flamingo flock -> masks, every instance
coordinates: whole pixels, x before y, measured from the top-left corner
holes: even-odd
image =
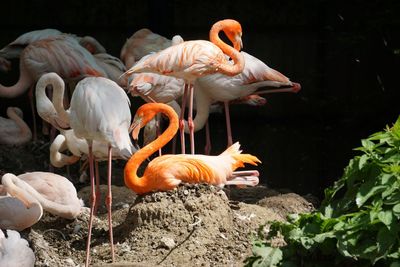
[[[15,85],[9,86],[0,85],[0,98],[17,98],[29,89],[32,112],[54,128],[53,132],[58,134],[50,137],[49,159],[52,165],[58,168],[76,163],[83,158],[88,159],[91,186],[89,227],[86,242],[86,267],[90,264],[91,233],[100,197],[98,161],[107,161],[107,205],[111,261],[115,261],[111,204],[112,200],[111,183],[113,159],[126,160],[123,178],[127,187],[138,195],[171,190],[183,183],[204,183],[222,187],[226,185],[255,186],[259,183],[259,172],[255,170],[237,170],[247,164],[256,166],[262,162],[255,156],[241,151],[239,141],[233,142],[228,104],[238,102],[253,105],[264,105],[266,100],[260,94],[288,92],[297,93],[301,87],[278,71],[271,68],[259,59],[243,51],[242,28],[238,20],[224,19],[212,25],[208,40],[184,40],[177,34],[170,40],[147,29],[142,29],[133,34],[121,49],[120,58],[107,54],[106,49],[93,37],[63,33],[55,29],[45,29],[25,33],[0,50],[0,71],[8,72],[13,69],[9,59],[19,59],[19,78]],[[49,212],[57,216],[73,220],[81,213],[83,202],[78,197],[74,185],[65,177],[49,172],[36,172],[17,175],[8,172],[2,176],[0,188],[0,228],[7,231],[8,240],[0,229],[0,264],[6,266],[13,264],[11,255],[19,250],[30,255],[18,266],[33,266],[34,258],[26,242],[15,231],[21,231],[30,227],[40,220],[44,212]],[[209,131],[205,154],[196,154],[194,133],[206,126],[209,114],[222,103],[225,109],[227,134],[227,149],[216,155],[210,155],[211,143]],[[7,112],[8,119],[0,117],[0,145],[21,146],[38,140],[35,118],[32,131],[23,119],[21,110],[17,107],[8,107]],[[148,162],[142,176],[137,175],[138,169],[154,154],[175,138],[180,129],[181,154],[161,154]],[[144,148],[134,145],[142,127],[146,127]],[[140,96],[146,103],[139,107],[131,106],[132,96]],[[185,132],[190,135],[190,154],[186,154],[185,143]],[[155,119],[168,119],[168,126],[164,131]],[[223,32],[232,45],[225,43],[218,35]],[[19,240],[14,247],[6,245],[11,239]],[[270,90],[256,91],[266,86]],[[185,119],[186,107],[189,115]]]

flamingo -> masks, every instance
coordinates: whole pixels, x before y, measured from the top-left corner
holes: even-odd
[[[108,148],[108,191],[106,199],[106,204],[108,212],[108,216],[110,240],[112,259],[114,261],[114,253],[111,210],[112,195],[111,192],[111,170],[112,148],[118,148],[123,154],[132,155],[132,144],[128,133],[131,119],[129,98],[121,87],[111,80],[101,77],[88,77],[80,81],[77,85],[71,99],[71,104],[69,110],[64,110],[61,99],[64,88],[64,84],[61,78],[55,73],[49,73],[42,76],[38,82],[37,87],[45,87],[51,84],[55,90],[55,94],[53,98],[53,109],[54,113],[52,115],[44,114],[56,121],[58,116],[62,117],[67,125],[70,125],[77,137],[86,139],[89,148],[88,153],[91,182],[91,209],[88,234],[86,256],[86,267],[89,263],[90,245],[94,208],[96,200],[94,185],[94,170],[93,143],[95,140],[107,144]],[[47,98],[38,96],[38,101],[49,101]],[[42,103],[38,107],[39,114],[41,114],[39,107],[47,105]]]
[[[124,170],[124,179],[126,186],[138,194],[144,194],[153,191],[164,191],[171,190],[177,186],[182,182],[191,183],[206,183],[219,186],[228,185],[244,185],[255,186],[258,182],[258,171],[233,172],[238,168],[244,166],[244,163],[255,165],[261,161],[258,158],[249,154],[241,154],[240,144],[236,143],[230,147],[218,156],[210,156],[195,154],[164,155],[156,158],[149,163],[142,177],[137,177],[137,170],[143,161],[171,140],[178,130],[179,125],[177,113],[168,105],[161,103],[148,103],[143,105],[137,110],[134,118],[132,135],[134,139],[137,139],[140,129],[154,117],[157,113],[161,113],[165,115],[169,118],[169,126],[157,139],[135,153],[128,161]]]
[[[193,41],[187,41],[174,45],[156,53],[145,56],[125,73],[130,74],[137,72],[153,72],[176,77],[181,78],[185,80],[185,91],[182,103],[182,110],[185,110],[186,99],[186,95],[189,94],[189,111],[188,120],[190,132],[190,137],[191,153],[194,154],[194,127],[192,118],[193,106],[193,83],[199,77],[218,72],[231,76],[236,75],[243,71],[244,65],[244,60],[243,55],[238,52],[242,47],[242,42],[241,38],[242,32],[241,25],[235,20],[228,19],[219,21],[213,25],[210,31],[210,41],[199,40]],[[229,46],[220,39],[218,35],[219,31],[224,31],[228,38],[233,43],[234,47]],[[184,137],[183,112],[181,112],[181,122],[180,126],[181,132],[182,153],[184,153]],[[235,64],[230,64],[225,55],[231,57]]]
[[[106,53],[106,49],[94,38],[90,36],[79,37],[75,35],[71,34],[67,34],[55,29],[48,28],[50,29],[44,29],[31,31],[23,34],[7,45],[0,50],[0,57],[3,57],[5,59],[10,59],[19,58],[21,54],[25,47],[34,42],[45,39],[57,36],[66,35],[76,39],[82,47],[86,48],[89,52],[93,54],[102,53]]]
[[[23,119],[23,115],[22,110],[16,107],[7,107],[7,116],[10,118],[8,119],[0,117],[0,144],[13,145],[22,145],[28,142],[32,139],[32,133],[29,127]]]
[[[35,256],[27,241],[28,240],[23,239],[17,231],[11,230],[7,230],[7,239],[4,234],[0,229],[0,266],[17,267],[33,267],[35,263]]]
[[[78,43],[76,39],[66,35],[64,36],[57,36],[34,42],[27,46],[22,52],[20,56],[20,74],[18,82],[15,85],[7,87],[0,84],[0,97],[12,98],[20,95],[29,87],[33,88],[34,83],[45,73],[52,72],[58,72],[64,79],[71,80],[78,80],[88,76],[106,76],[105,72],[96,62],[93,56],[84,48]],[[29,94],[32,108],[32,113],[35,114],[33,103],[33,95]],[[34,119],[34,133],[36,133],[36,123]]]
[[[121,50],[120,55],[121,60],[124,62],[126,67],[129,68],[133,66],[136,61],[140,60],[144,56],[150,54],[150,53],[159,51],[178,43],[183,42],[182,36],[176,35],[170,40],[156,33],[153,33],[150,29],[144,28],[135,32],[125,43]]]
[[[2,192],[7,194],[0,197],[0,228],[14,229],[20,231],[31,226],[40,220],[44,209],[54,215],[69,219],[74,219],[81,213],[82,202],[77,196],[76,190],[72,183],[64,177],[53,173],[45,172],[30,172],[16,176],[10,173],[4,174],[2,178]]]
[[[300,84],[292,82],[285,76],[279,72],[269,67],[263,62],[257,58],[243,51],[241,53],[244,57],[246,63],[242,72],[235,76],[229,76],[219,73],[217,73],[201,77],[196,80],[194,85],[195,89],[194,91],[197,110],[196,115],[193,122],[195,131],[202,129],[208,120],[209,112],[211,104],[217,101],[224,103],[226,119],[227,137],[227,147],[231,146],[233,142],[231,128],[229,110],[229,102],[238,99],[254,94],[262,94],[288,92],[296,93],[301,89]],[[264,86],[273,87],[290,87],[288,88],[273,89],[257,92],[256,90]],[[189,127],[187,122],[185,122],[185,132],[189,132]],[[206,150],[210,150],[210,140],[207,140]],[[253,96],[250,100],[254,100]]]

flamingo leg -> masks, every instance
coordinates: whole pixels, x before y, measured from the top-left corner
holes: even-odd
[[[32,85],[29,90],[28,92],[28,96],[29,98],[32,115],[33,125],[33,141],[37,142],[37,131],[36,116],[36,112],[34,102],[34,98],[33,94],[34,90],[34,86]]]
[[[237,177],[230,180],[226,182],[226,185],[235,185],[240,187],[241,186],[256,186],[259,182],[259,178],[256,176],[246,176],[242,177]]]
[[[185,82],[184,93],[182,98],[181,111],[179,119],[180,138],[181,142],[181,153],[184,154],[185,154],[185,140],[184,133],[185,135],[184,128],[185,128],[184,121],[184,117],[186,105],[187,96],[188,92],[188,86]]]
[[[205,151],[205,155],[210,155],[211,147],[212,147],[211,143],[210,130],[208,119],[205,126],[206,138],[206,144],[204,150]]]
[[[229,103],[228,101],[224,101],[224,105],[226,121],[227,137],[227,147],[229,147],[233,144],[232,135],[231,125],[230,118]]]
[[[89,266],[90,256],[90,246],[92,229],[94,210],[94,205],[96,201],[95,190],[95,186],[94,188],[95,183],[94,172],[94,161],[92,149],[92,141],[88,139],[89,156],[88,154],[89,161],[89,165],[90,177],[91,185],[90,214],[88,230],[88,235],[86,247],[86,259],[85,266],[87,267]]]
[[[190,135],[190,144],[191,154],[195,154],[194,132],[193,113],[193,97],[194,89],[193,85],[189,84],[189,107],[188,120],[188,124]]]
[[[96,160],[94,161],[95,165],[94,167],[95,169],[95,177],[96,181],[95,186],[95,191],[96,199],[94,207],[94,214],[97,214],[97,211],[99,206],[101,194],[100,189],[100,181],[99,172],[98,161]]]
[[[111,211],[112,205],[112,195],[111,184],[112,158],[112,148],[110,144],[108,147],[108,180],[107,178],[108,186],[108,190],[106,200],[106,204],[108,213],[109,233],[111,252],[112,258],[112,262],[114,262],[115,258],[114,248],[113,239],[112,215]]]
[[[254,176],[259,176],[259,172],[256,170],[249,170],[245,171],[236,171],[232,173],[232,177],[249,176],[247,175]]]

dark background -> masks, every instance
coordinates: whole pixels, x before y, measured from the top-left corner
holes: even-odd
[[[182,0],[170,1],[108,1],[104,0],[89,1],[3,1],[0,28],[0,47],[4,46],[25,32],[38,29],[53,28],[69,33],[94,36],[113,56],[118,56],[123,43],[136,31],[144,27],[169,38],[178,33],[186,40],[195,39],[208,39],[208,32],[213,23],[224,18],[234,18],[242,23],[244,50],[260,59],[302,85],[302,90],[297,94],[269,95],[267,104],[262,107],[231,106],[234,141],[239,140],[244,151],[258,156],[263,162],[259,168],[262,182],[276,188],[287,188],[302,194],[311,193],[322,197],[323,190],[341,175],[350,158],[357,154],[352,149],[360,145],[360,140],[394,122],[399,114],[399,88],[397,84],[400,56],[400,1],[324,1],[320,0],[300,1],[186,1]],[[210,116],[213,154],[219,153],[226,147],[224,114],[214,114]],[[13,100],[0,99],[0,115],[5,116],[6,106],[13,105],[22,107],[30,120],[26,94]],[[14,84],[18,78],[18,63],[14,61],[14,70],[9,74],[0,74],[0,82],[5,85]],[[202,139],[205,133],[201,131],[197,133],[198,153],[202,151]],[[133,113],[141,102],[134,100]]]

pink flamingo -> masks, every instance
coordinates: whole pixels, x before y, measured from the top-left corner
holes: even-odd
[[[20,74],[18,82],[15,85],[7,87],[0,84],[0,97],[12,98],[20,95],[30,87],[33,88],[34,84],[44,73],[53,72],[57,72],[62,77],[67,80],[79,80],[86,76],[106,76],[104,70],[97,63],[92,54],[91,54],[77,42],[77,39],[67,36],[58,36],[49,38],[32,43],[24,49],[20,56]],[[34,115],[33,95],[29,94],[31,102],[32,112]],[[34,119],[34,133],[36,133],[36,124]]]
[[[129,106],[130,102],[124,90],[111,80],[101,77],[88,77],[80,81],[77,85],[71,99],[71,104],[69,110],[65,110],[62,104],[61,96],[64,89],[64,84],[61,78],[55,73],[49,73],[42,76],[38,82],[37,86],[44,87],[48,85],[52,85],[56,94],[53,99],[54,107],[57,117],[59,115],[66,124],[70,125],[77,137],[86,139],[88,146],[88,150],[91,184],[91,209],[88,234],[86,256],[86,267],[89,263],[90,245],[91,235],[95,201],[96,203],[94,172],[94,160],[92,147],[94,140],[107,144],[108,148],[108,193],[106,199],[106,203],[108,214],[110,241],[112,260],[115,258],[114,253],[111,211],[112,194],[111,191],[111,170],[112,148],[117,148],[128,155],[132,155],[132,145],[129,135],[129,130],[131,119],[131,115]]]
[[[244,69],[244,60],[243,55],[238,52],[242,46],[242,42],[241,38],[242,32],[241,25],[235,20],[228,19],[219,21],[213,25],[210,31],[210,41],[199,40],[193,41],[187,41],[167,48],[154,54],[149,55],[144,57],[125,73],[130,74],[137,72],[153,72],[176,77],[181,78],[185,80],[185,91],[182,103],[182,110],[185,110],[186,98],[187,92],[189,95],[189,112],[188,119],[190,134],[191,153],[194,154],[194,127],[192,118],[193,106],[193,83],[199,77],[218,72],[231,76],[239,74]],[[224,31],[228,38],[234,45],[234,47],[229,46],[220,39],[218,35],[219,31]],[[180,123],[181,135],[182,153],[184,153],[184,137],[183,112],[181,112],[181,125]],[[230,57],[234,61],[233,65],[229,63],[226,55]]]
[[[285,76],[279,72],[269,67],[263,62],[257,58],[243,51],[241,53],[244,57],[246,63],[242,72],[235,76],[229,76],[219,73],[217,73],[201,77],[195,81],[195,96],[197,111],[194,120],[194,132],[203,128],[207,121],[211,104],[217,101],[224,102],[226,118],[227,138],[227,147],[233,145],[229,111],[229,102],[234,100],[243,98],[253,94],[262,94],[288,92],[296,93],[301,89],[300,84],[292,82]],[[285,87],[289,88],[272,89],[261,91],[256,90],[262,87],[270,87],[274,88]],[[210,140],[207,138],[206,154],[210,152]],[[188,122],[185,122],[185,131],[189,132]]]
[[[29,127],[23,119],[23,115],[22,110],[16,107],[7,107],[7,116],[10,118],[8,119],[0,117],[0,144],[13,145],[22,145],[28,142],[32,139],[32,133]]]
[[[81,213],[82,201],[78,199],[76,190],[74,186],[69,180],[62,176],[53,173],[45,172],[29,172],[16,176],[10,173],[4,174],[2,178],[2,185],[0,188],[3,195],[0,198],[0,228],[14,229],[19,231],[31,226],[40,220],[44,210],[49,212],[54,215],[69,219],[74,219]]]

